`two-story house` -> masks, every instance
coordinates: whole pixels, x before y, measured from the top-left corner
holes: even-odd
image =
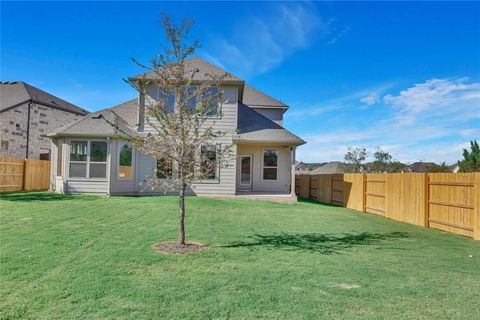
[[[228,133],[215,143],[233,145],[234,156],[228,164],[220,168],[208,179],[194,183],[189,194],[204,195],[274,194],[295,197],[294,193],[295,153],[296,147],[305,143],[302,139],[283,128],[283,117],[288,108],[285,104],[251,87],[238,77],[231,75],[222,81],[220,87],[223,92],[223,101],[220,105],[222,116],[215,120],[215,127]],[[122,136],[121,131],[139,134],[146,134],[151,130],[145,122],[145,103],[159,99],[159,88],[148,87],[146,95],[111,108],[93,113],[50,134],[54,153],[52,159],[52,178],[51,189],[63,193],[136,194],[164,194],[163,190],[151,190],[144,187],[147,180],[162,163],[137,151]],[[197,68],[200,82],[201,75],[212,74],[224,75],[225,71],[198,58],[194,58],[187,61],[188,68]],[[120,130],[106,122],[116,123]],[[214,151],[205,149],[215,157]]]
[[[0,156],[48,160],[50,159],[50,150],[51,144],[47,134],[62,126],[78,119],[89,113],[81,108],[29,84],[24,82],[16,81],[0,82]]]

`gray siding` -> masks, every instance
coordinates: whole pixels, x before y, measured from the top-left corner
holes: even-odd
[[[252,191],[263,192],[283,192],[288,193],[290,190],[290,185],[292,181],[291,176],[291,153],[290,148],[286,148],[281,146],[246,145],[245,145],[238,145],[237,150],[238,160],[241,155],[252,155]],[[276,149],[278,152],[277,175],[277,180],[263,180],[263,149]],[[237,179],[237,183],[236,185],[238,191],[240,188],[240,179]],[[240,167],[238,164],[237,169],[237,178],[240,173]]]
[[[232,86],[230,87],[223,87],[224,93],[224,101],[221,106],[222,114],[222,118],[209,120],[207,126],[213,125],[217,131],[218,130],[228,133],[215,143],[223,145],[233,145],[232,136],[235,134],[237,126],[238,88]],[[235,154],[225,166],[219,170],[219,177],[218,181],[212,182],[195,183],[192,187],[191,192],[197,194],[235,194],[235,176],[236,164]],[[138,159],[137,180],[139,192],[152,192],[149,190],[144,190],[144,186],[146,181],[153,173],[156,163],[154,159],[143,155],[139,155]],[[158,99],[158,89],[150,87],[146,98],[146,102]],[[144,130],[147,132],[155,132],[146,124]],[[156,192],[163,192],[159,190]]]
[[[259,113],[281,126],[283,126],[283,109],[277,108],[268,108],[254,107],[250,107],[252,108]]]
[[[100,194],[108,194],[109,190],[109,185],[108,181],[99,181],[77,180],[67,180],[65,184],[65,193],[77,193]]]

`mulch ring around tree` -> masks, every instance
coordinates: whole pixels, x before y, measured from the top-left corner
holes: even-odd
[[[178,242],[170,241],[165,241],[167,242],[162,242],[154,244],[153,249],[157,252],[164,254],[184,254],[193,252],[204,249],[207,246],[200,243],[194,242],[188,242],[184,245],[180,245]]]

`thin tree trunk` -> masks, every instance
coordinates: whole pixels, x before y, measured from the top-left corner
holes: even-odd
[[[185,228],[184,224],[185,214],[185,192],[186,186],[187,185],[183,184],[180,189],[179,196],[179,244],[181,245],[185,245]]]

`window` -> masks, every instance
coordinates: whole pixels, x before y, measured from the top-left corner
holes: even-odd
[[[217,150],[216,146],[202,146],[201,148],[200,171],[202,178],[208,180],[212,180],[216,179],[217,167]]]
[[[133,175],[132,174],[132,147],[130,143],[126,142],[121,142],[123,143],[119,143],[119,154],[118,158],[119,160],[118,173],[118,177],[124,179],[131,179]]]
[[[103,141],[72,141],[70,145],[70,157],[69,176],[77,178],[106,178],[107,152],[107,142]]]
[[[41,160],[50,160],[50,150],[45,149],[41,149],[40,151],[39,158]]]
[[[266,180],[277,180],[277,175],[278,155],[277,150],[273,149],[265,149],[263,153],[263,179]]]
[[[196,108],[196,102],[197,104],[196,98],[194,95],[193,97],[189,99],[187,103],[187,108],[188,106],[189,111],[194,112],[195,112]],[[194,94],[196,90],[196,86],[190,86],[188,89],[187,95],[189,96]]]
[[[165,102],[166,102],[167,113],[172,113],[174,112],[175,98],[174,94],[171,91],[170,93],[169,91],[168,96]],[[159,99],[163,100],[164,98],[165,100],[165,94],[161,89],[159,92]]]
[[[173,164],[172,160],[171,160],[163,158],[158,160],[157,161],[157,166],[156,175],[158,179],[168,179],[173,177]]]
[[[88,141],[72,141],[70,147],[70,168],[69,173],[70,177],[80,177],[87,178],[87,151]]]
[[[215,87],[213,87],[208,89],[207,88],[206,92],[203,97],[203,101],[205,102],[204,110],[204,114],[207,116],[212,117],[216,116],[218,112],[219,98],[219,89]]]
[[[4,151],[8,151],[9,145],[9,141],[7,140],[2,140],[1,143],[1,150]]]

